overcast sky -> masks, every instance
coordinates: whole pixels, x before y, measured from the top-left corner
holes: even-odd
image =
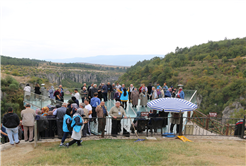
[[[219,1],[212,0],[198,1],[176,1],[172,0],[168,1],[156,1],[152,0],[148,1],[129,1],[125,0],[119,1],[107,1],[103,0],[99,1],[49,1],[41,0],[23,1],[1,0],[1,7],[2,14],[1,19],[1,54],[14,57],[20,57],[42,59],[52,59],[95,56],[100,55],[146,55],[144,54],[164,55],[169,52],[174,51],[177,46],[182,47],[188,47],[208,42],[208,40],[216,41],[223,40],[226,36],[228,39],[246,37],[246,0],[239,1],[235,0],[227,1],[223,0]]]

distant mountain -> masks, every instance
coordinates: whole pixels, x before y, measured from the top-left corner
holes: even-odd
[[[47,61],[65,63],[83,63],[100,64],[106,65],[121,66],[130,66],[134,65],[139,61],[146,60],[144,59],[148,60],[152,59],[154,57],[164,57],[164,55],[101,55],[93,57],[88,57],[82,58],[84,57],[79,57],[64,59],[44,59]]]

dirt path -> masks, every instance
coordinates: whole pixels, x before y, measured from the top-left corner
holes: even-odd
[[[15,146],[8,149],[4,150],[1,151],[1,165],[12,165],[18,161],[23,160],[25,155],[26,154],[34,150],[34,148],[33,144],[18,144],[20,145],[15,145]]]

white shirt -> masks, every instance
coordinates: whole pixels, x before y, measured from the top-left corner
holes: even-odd
[[[79,101],[80,97],[81,98],[79,93],[77,93],[79,92],[75,93],[74,97]]]
[[[116,87],[115,85],[116,89],[120,89],[121,87],[121,85],[116,85]]]
[[[89,104],[84,107],[89,111],[92,111],[92,106]],[[89,118],[92,118],[92,115],[90,113]]]
[[[31,87],[30,86],[26,86],[24,89],[25,93],[25,95],[30,95],[31,89]]]

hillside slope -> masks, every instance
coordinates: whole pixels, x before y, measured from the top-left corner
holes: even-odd
[[[225,40],[216,42],[210,41],[208,43],[188,48],[176,48],[175,53],[172,52],[168,54],[163,58],[156,57],[150,60],[146,60],[138,63],[127,70],[125,74],[118,79],[120,83],[139,85],[141,82],[146,84],[150,83],[155,84],[159,82],[162,86],[165,81],[168,86],[176,86],[179,84],[183,84],[185,89],[198,90],[198,96],[200,101],[201,99],[200,110],[205,113],[214,112],[221,113],[225,107],[241,97],[240,101],[242,105],[246,106],[244,98],[245,98],[246,90],[246,37],[241,39]]]

